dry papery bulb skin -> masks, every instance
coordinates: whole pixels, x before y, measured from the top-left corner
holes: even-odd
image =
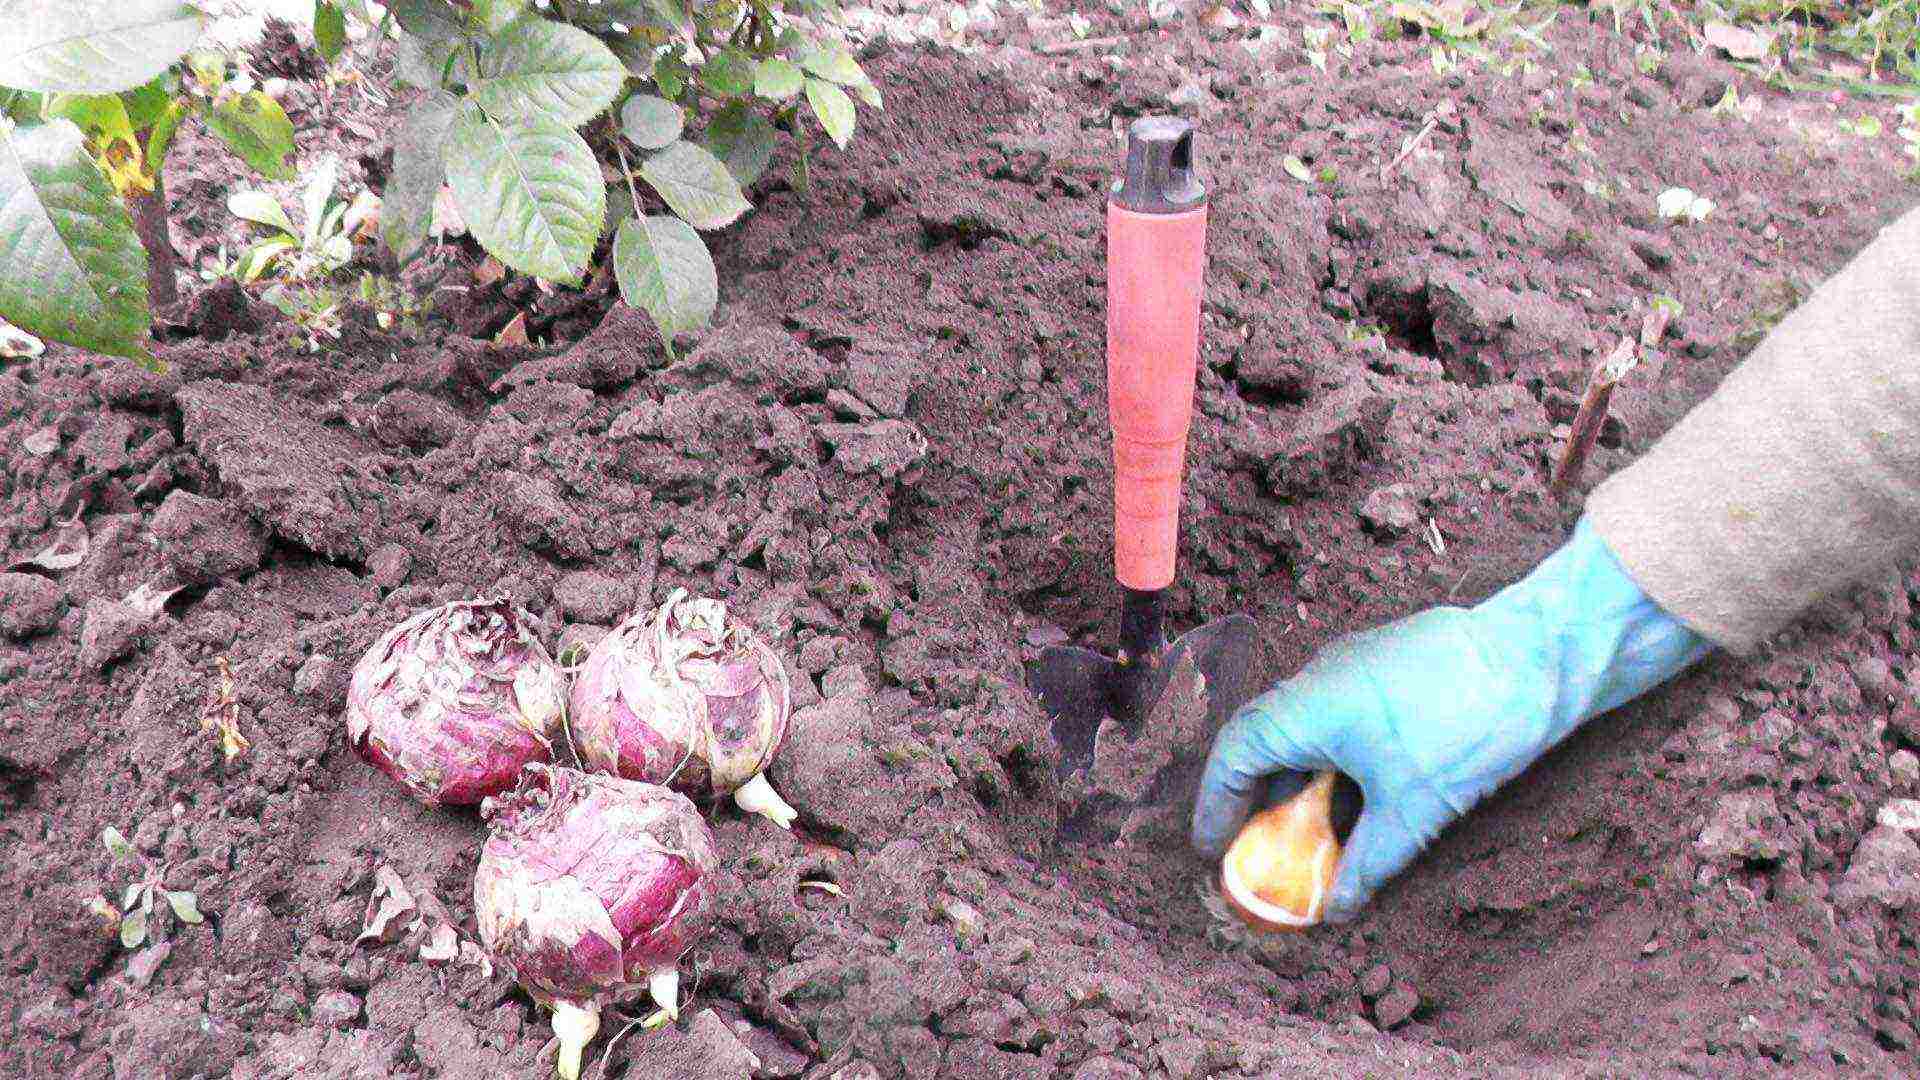
[[[718,599],[695,598],[677,589],[659,608],[636,612],[600,640],[584,662],[570,698],[569,728],[587,769],[665,786],[703,801],[731,795],[743,811],[759,814],[787,829],[798,815],[768,783],[764,773],[786,737],[792,706],[791,686],[781,658]]]
[[[1263,931],[1298,932],[1318,925],[1323,919],[1327,894],[1337,873],[1342,849],[1331,818],[1335,772],[1319,772],[1296,796],[1252,815],[1221,859],[1220,890],[1229,908],[1244,922]]]

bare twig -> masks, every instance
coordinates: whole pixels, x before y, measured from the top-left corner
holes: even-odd
[[[1623,337],[1610,355],[1597,366],[1591,377],[1572,423],[1567,442],[1550,480],[1549,490],[1557,498],[1564,498],[1571,486],[1576,483],[1607,416],[1613,389],[1637,362],[1637,350],[1633,337]]]
[[[1441,118],[1437,115],[1430,115],[1422,127],[1406,144],[1401,151],[1382,168],[1381,175],[1383,179],[1389,175],[1405,160],[1414,153],[1438,126]]]
[[[1035,51],[1040,54],[1049,56],[1101,49],[1127,43],[1128,39],[1127,35],[1114,35],[1105,37],[1081,39],[1070,41],[1049,43],[1038,46]]]

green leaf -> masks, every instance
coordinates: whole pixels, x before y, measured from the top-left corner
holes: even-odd
[[[312,247],[318,241],[329,202],[332,198],[338,174],[338,158],[328,154],[313,171],[310,178],[302,191],[302,247]]]
[[[121,859],[131,859],[135,857],[135,851],[131,844],[116,827],[108,826],[102,832],[101,837],[104,846],[113,857]]]
[[[777,57],[771,57],[760,61],[755,73],[754,92],[762,97],[774,100],[783,100],[793,97],[801,91],[804,83],[804,74],[798,66],[787,60]]]
[[[853,85],[853,91],[863,101],[872,108],[879,109],[883,107],[883,101],[881,93],[878,88],[870,79],[864,78]]]
[[[634,94],[621,108],[621,128],[624,135],[642,149],[655,150],[665,147],[679,138],[684,128],[684,112],[678,105],[657,96],[645,94]]]
[[[145,910],[136,910],[123,915],[120,925],[120,940],[124,948],[135,949],[147,940],[149,915]]]
[[[135,882],[128,885],[123,892],[121,907],[127,911],[131,911],[137,908],[146,910],[151,908],[151,903],[147,901],[148,884],[144,882]]]
[[[204,114],[207,126],[239,157],[263,176],[277,180],[292,180],[296,174],[287,159],[294,151],[294,130],[291,122],[278,102],[263,92],[257,90],[224,98]]]
[[[685,90],[692,71],[683,59],[675,53],[662,53],[655,61],[653,76],[657,87],[663,97],[671,100],[678,99]]]
[[[745,101],[730,102],[715,114],[706,131],[705,144],[725,165],[742,187],[751,184],[763,175],[770,162],[776,146],[777,133],[771,123]]]
[[[150,317],[146,280],[147,260],[125,207],[87,153],[82,132],[68,120],[55,120],[43,125],[15,129],[0,121],[0,315],[29,333],[102,353],[153,362],[146,343]]]
[[[172,96],[168,89],[161,85],[163,76],[134,89],[123,92],[120,96],[130,124],[134,130],[148,129],[161,120],[172,107]]]
[[[0,85],[35,91],[104,94],[130,89],[152,80],[192,47],[204,31],[205,15],[181,0],[0,0]]]
[[[621,293],[628,304],[646,311],[669,343],[675,334],[707,326],[717,303],[717,272],[711,256],[699,235],[687,222],[667,214],[624,220],[616,234],[612,254],[614,270]]]
[[[41,117],[44,98],[42,94],[0,87],[0,115],[21,122],[38,122]]]
[[[471,17],[475,25],[491,34],[497,34],[521,15],[526,10],[527,0],[475,0]]]
[[[234,274],[244,283],[250,283],[258,279],[280,255],[296,250],[298,245],[291,235],[280,235],[256,242],[244,250],[234,264]]]
[[[318,51],[330,63],[338,59],[345,47],[346,35],[345,15],[343,10],[330,0],[316,0],[313,18],[313,30]]]
[[[197,925],[204,922],[204,917],[198,908],[197,897],[193,891],[169,891],[166,895],[175,917],[184,923]]]
[[[807,72],[819,78],[843,85],[855,85],[866,80],[865,74],[849,52],[843,48],[823,48],[812,52],[802,58],[802,65]]]
[[[568,126],[542,117],[506,126],[473,108],[464,108],[453,124],[446,143],[447,177],[456,205],[474,237],[503,264],[534,276],[572,284],[584,273],[605,217],[605,192],[598,164],[586,142]]]
[[[382,198],[381,225],[384,240],[400,262],[406,263],[426,240],[432,220],[434,202],[445,181],[444,146],[460,105],[456,98],[437,91],[415,105],[402,122],[395,137],[393,163]]]
[[[712,91],[723,96],[739,96],[753,93],[757,71],[752,59],[738,49],[727,48],[709,57],[700,68],[700,80]]]
[[[295,234],[297,230],[281,204],[267,193],[252,189],[241,189],[230,195],[227,201],[227,209],[236,216],[245,220],[280,230],[289,235]]]
[[[730,224],[751,207],[741,191],[739,183],[725,165],[711,152],[692,143],[682,141],[674,143],[647,159],[640,171],[673,211],[696,227],[714,229]]]
[[[810,147],[803,139],[799,144],[791,170],[790,183],[794,191],[804,193],[808,190],[810,181]]]
[[[181,122],[188,113],[188,109],[176,102],[170,101],[167,109],[153,124],[148,132],[146,144],[144,148],[149,170],[159,175],[170,146]]]
[[[123,139],[133,143],[133,127],[125,105],[118,95],[56,94],[47,102],[46,114],[51,117],[63,117],[74,122],[87,134],[104,140]]]
[[[385,6],[407,33],[431,40],[440,41],[465,37],[466,28],[461,16],[447,0],[391,0]]]
[[[604,111],[616,98],[627,75],[624,64],[605,45],[582,29],[541,19],[526,19],[509,27],[483,49],[478,62],[479,72],[470,89],[471,97],[495,119],[508,123],[542,116],[574,128]]]
[[[828,134],[838,146],[844,149],[852,135],[856,124],[855,108],[851,99],[837,85],[818,79],[809,79],[806,86],[807,98],[812,110]]]

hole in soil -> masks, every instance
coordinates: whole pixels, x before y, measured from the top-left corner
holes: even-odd
[[[37,778],[33,773],[8,758],[0,757],[0,814],[24,806],[31,798]]]
[[[1369,291],[1363,316],[1369,316],[1380,325],[1392,345],[1410,353],[1435,359],[1441,358],[1435,331],[1430,292],[1424,285],[1414,290],[1401,292],[1378,289]]]

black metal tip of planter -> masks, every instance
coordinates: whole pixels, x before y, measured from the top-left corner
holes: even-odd
[[[1136,120],[1129,126],[1123,174],[1115,180],[1111,199],[1122,208],[1139,213],[1178,213],[1196,208],[1205,202],[1208,194],[1194,172],[1195,129],[1190,121],[1172,116],[1147,116]]]

